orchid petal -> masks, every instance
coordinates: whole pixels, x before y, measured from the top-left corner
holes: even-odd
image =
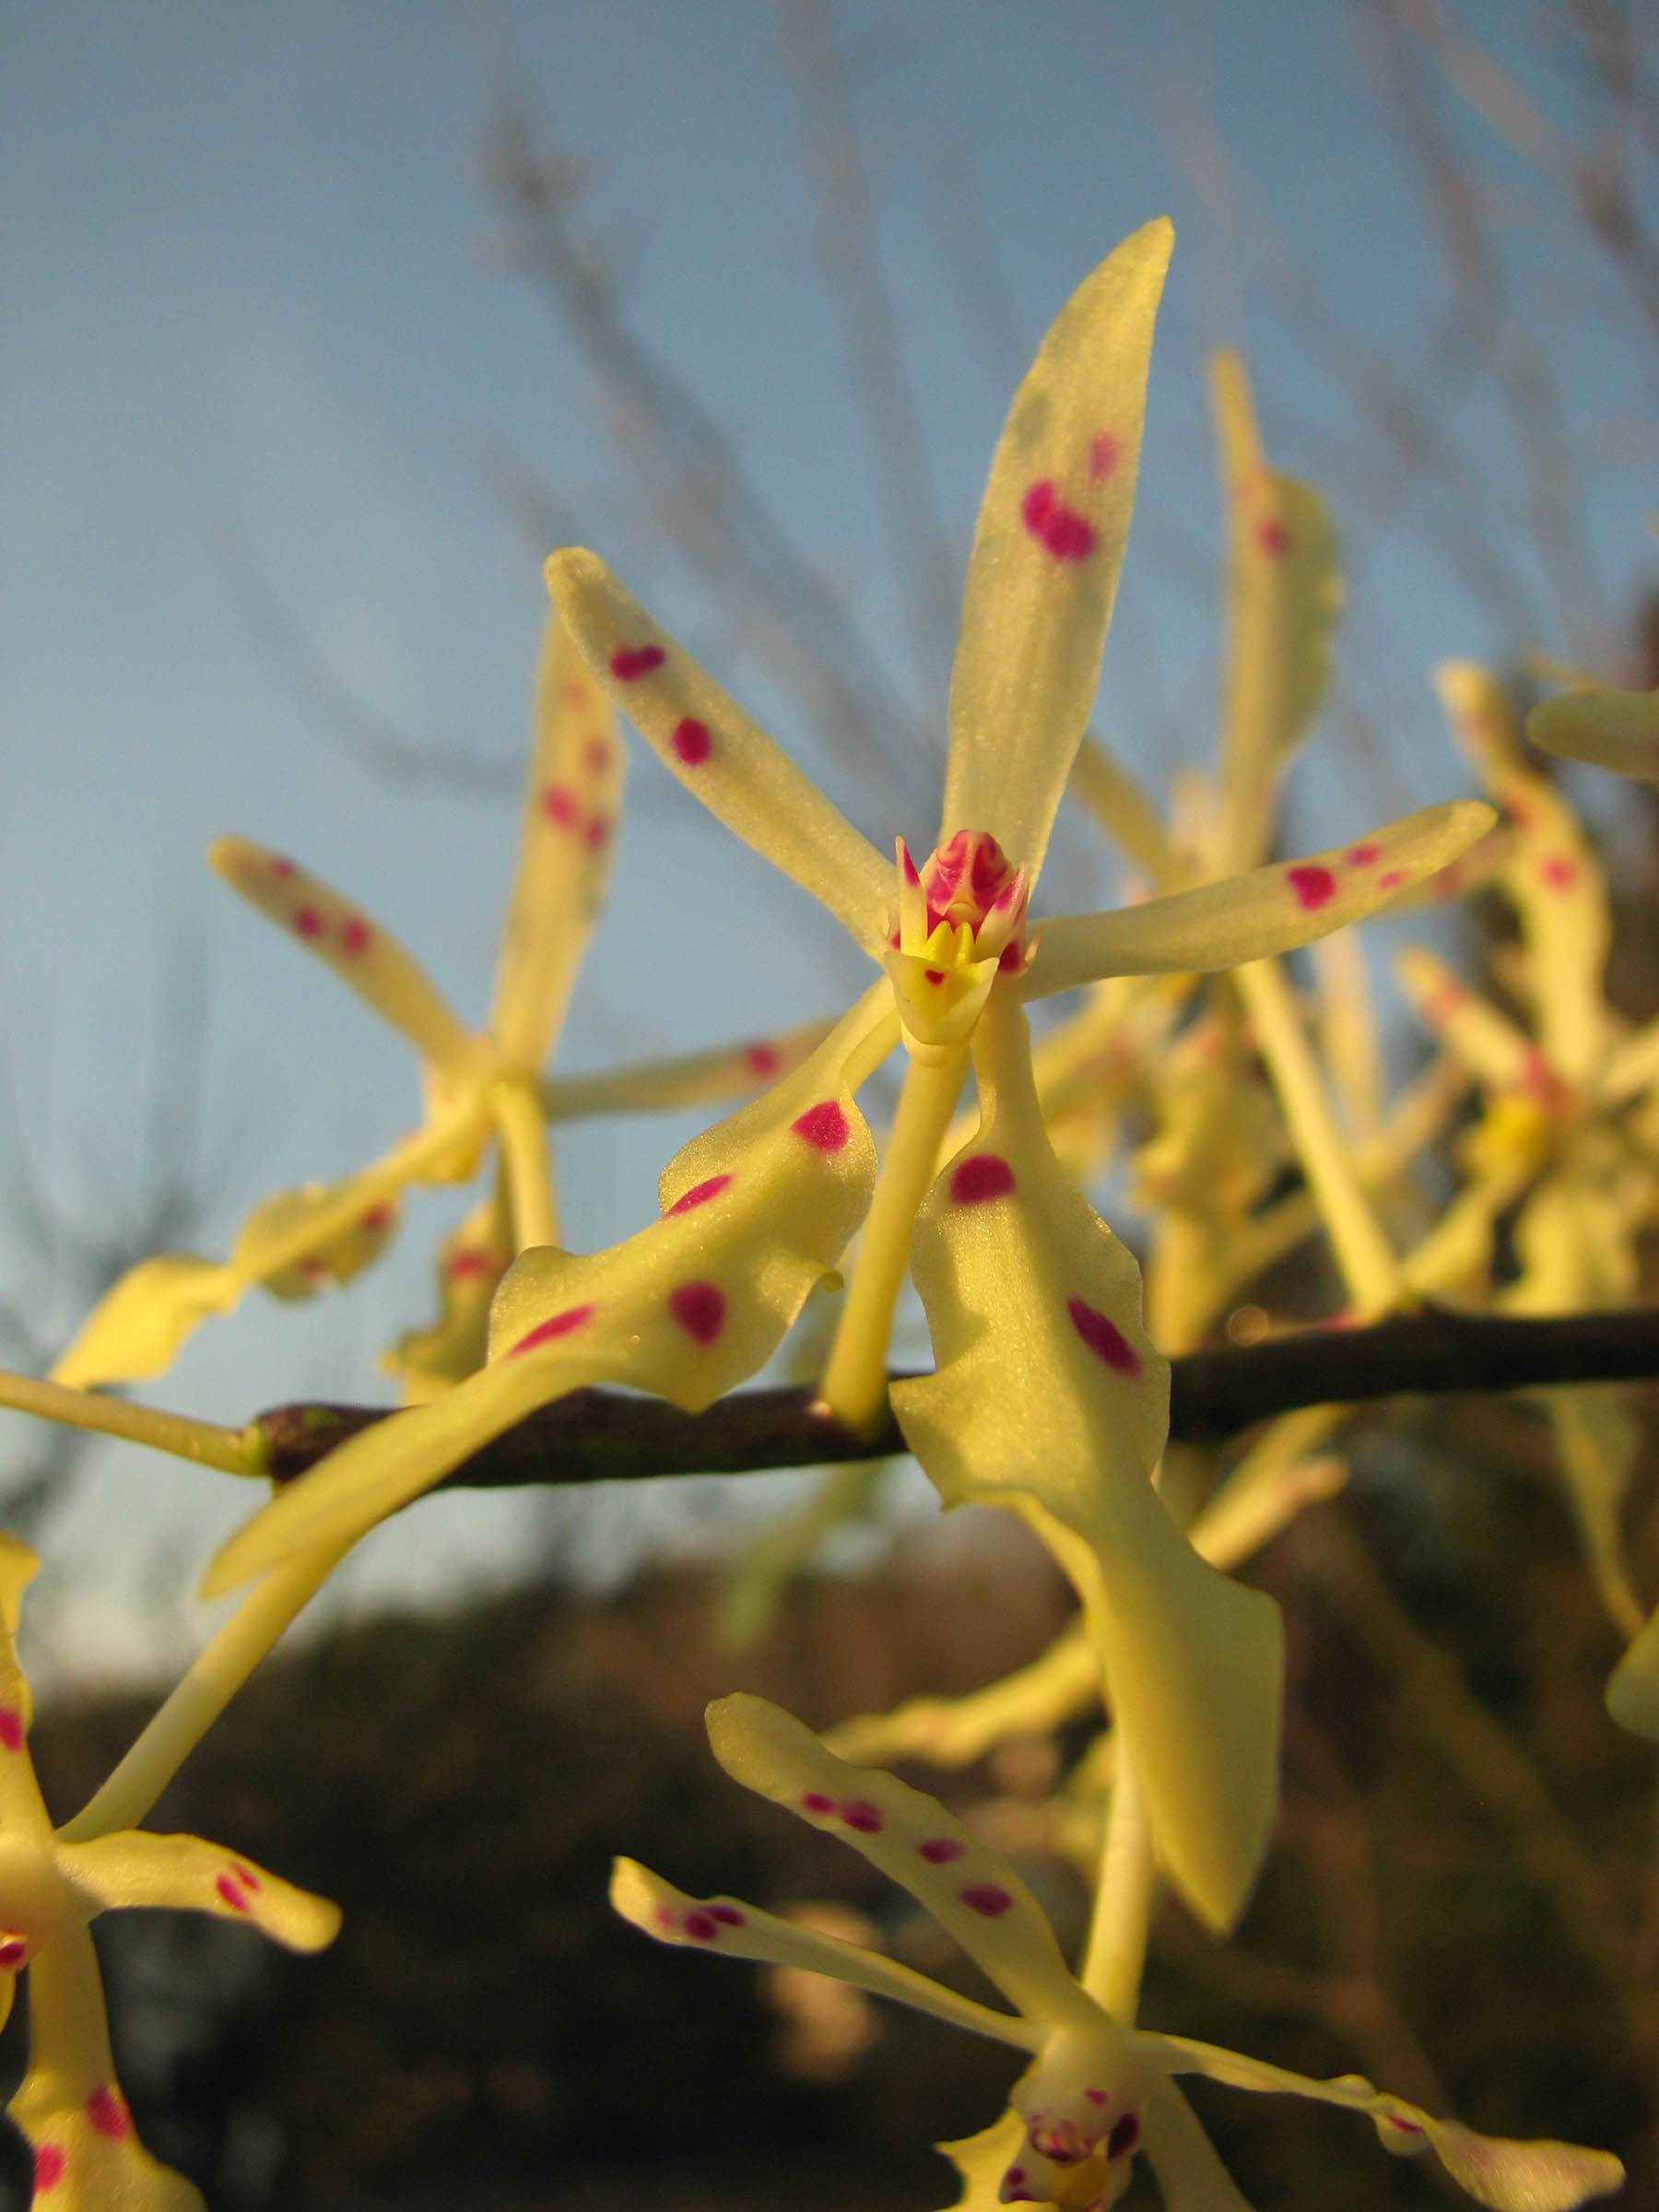
[[[97,1900],[97,1909],[150,1906],[194,1910],[246,1921],[289,1949],[310,1952],[324,1948],[337,1933],[342,1918],[337,1905],[288,1883],[218,1845],[190,1835],[159,1835],[128,1829],[88,1842],[58,1844],[55,1855],[63,1872],[83,1894]]]
[[[23,1588],[38,1570],[39,1560],[32,1549],[7,1532],[0,1532],[0,1616],[5,1630],[0,1636],[0,1834],[29,1840],[48,1847],[53,1829],[38,1784],[26,1742],[33,1713],[32,1692],[15,1649]]]
[[[1134,231],[1078,288],[1055,320],[1013,401],[994,459],[975,532],[949,698],[950,739],[940,840],[959,830],[989,832],[1034,881],[1095,695],[1134,500],[1154,322],[1174,234],[1166,218]]]
[[[592,1074],[545,1077],[540,1087],[544,1111],[550,1122],[560,1123],[600,1115],[662,1111],[698,1104],[715,1103],[753,1091],[793,1072],[821,1043],[834,1026],[834,1017],[827,1017],[742,1043],[635,1064]]]
[[[964,2188],[948,2212],[1003,2212],[1006,2203],[1041,2203],[1041,2199],[1006,2199],[1002,2194],[1002,2182],[1026,2138],[1027,2129],[1023,2115],[1009,2109],[989,2127],[971,2137],[937,2144],[935,2147],[956,2166]]]
[[[276,1298],[289,1301],[308,1299],[327,1284],[343,1284],[379,1257],[397,1224],[401,1204],[383,1178],[370,1174],[332,1185],[313,1184],[272,1194],[245,1217],[231,1248],[230,1263],[243,1282],[257,1282]]]
[[[1606,1706],[1613,1721],[1630,1734],[1659,1742],[1659,1610],[1655,1611],[1630,1644],[1610,1675],[1606,1692]]]
[[[1156,2175],[1165,2212],[1252,2212],[1250,2207],[1225,2168],[1185,2097],[1170,2079],[1155,2081],[1147,2093],[1144,2112],[1144,2149]]]
[[[501,1278],[513,1257],[511,1218],[501,1181],[498,1176],[496,1189],[442,1239],[437,1254],[440,1317],[426,1330],[405,1333],[380,1361],[383,1369],[401,1377],[406,1405],[429,1404],[485,1365],[489,1308]]]
[[[500,1287],[490,1321],[490,1364],[443,1397],[360,1432],[278,1495],[219,1550],[202,1585],[214,1594],[312,1545],[353,1540],[537,1406],[590,1382],[624,1382],[698,1410],[762,1366],[814,1288],[835,1265],[867,1207],[875,1176],[875,1146],[846,1079],[891,1019],[885,983],[875,985],[795,1074],[680,1149],[659,1181],[663,1218],[618,1247],[587,1256],[535,1248],[523,1254]]]
[[[92,1311],[50,1371],[52,1380],[79,1389],[147,1379],[165,1371],[190,1334],[207,1315],[229,1312],[241,1294],[244,1280],[237,1267],[189,1253],[171,1253],[147,1258],[118,1279]]]
[[[516,876],[507,913],[489,1029],[492,1041],[509,1065],[535,1070],[545,1062],[561,1022],[575,974],[608,882],[627,761],[610,703],[582,668],[558,617],[550,613],[544,629],[535,677],[533,741]]]
[[[1260,1864],[1275,1805],[1282,1638],[1276,1606],[1206,1566],[1171,1520],[1148,1479],[1166,1433],[1168,1368],[1140,1327],[1138,1270],[1053,1159],[1032,1087],[1023,1016],[994,1005],[982,1022],[974,1048],[984,1117],[977,1139],[936,1181],[917,1220],[912,1265],[933,1334],[936,1372],[894,1385],[891,1401],[908,1442],[947,1500],[1034,1506],[1072,1535],[1061,1559],[1089,1605],[1112,1706],[1143,1783],[1155,1836],[1173,1879],[1209,1924],[1223,1927],[1236,1918]]]
[[[1450,1053],[1478,1082],[1495,1090],[1531,1094],[1541,1101],[1560,1086],[1536,1046],[1515,1023],[1462,981],[1439,957],[1425,947],[1410,944],[1395,955],[1394,971],[1401,991],[1420,1021],[1443,1043]]]
[[[1354,2076],[1317,2081],[1214,2046],[1176,2036],[1141,2034],[1135,2042],[1157,2047],[1160,2063],[1168,2073],[1198,2073],[1238,2088],[1265,2093],[1288,2093],[1365,2112],[1372,2119],[1386,2147],[1402,2155],[1416,2155],[1431,2148],[1452,2180],[1492,2212],[1567,2212],[1620,2188],[1625,2177],[1622,2162],[1607,2152],[1547,2139],[1519,2140],[1481,2136],[1453,2120],[1441,2120]]]
[[[320,878],[251,840],[227,835],[208,848],[207,862],[243,898],[299,940],[435,1065],[459,1071],[477,1063],[478,1047],[415,959],[392,935]]]
[[[865,949],[878,959],[885,945],[884,916],[893,896],[892,868],[786,755],[638,604],[596,556],[578,547],[552,554],[546,570],[548,589],[591,672],[675,774],[731,830],[829,909]]]
[[[1128,908],[1047,922],[1040,929],[1033,959],[1016,986],[1023,996],[1036,999],[1112,974],[1212,971],[1237,967],[1312,941],[1393,905],[1401,893],[1426,878],[1475,841],[1492,824],[1492,809],[1478,801],[1455,801],[1417,811],[1339,847]]]
[[[1510,696],[1497,679],[1475,663],[1450,663],[1437,668],[1434,679],[1450,723],[1515,832],[1514,850],[1501,875],[1501,888],[1518,911],[1526,954],[1526,980],[1539,1041],[1553,1065],[1572,1083],[1583,1081],[1608,1041],[1602,981],[1612,935],[1605,877],[1574,813],[1556,787],[1524,763]]]
[[[1638,781],[1659,782],[1659,689],[1646,693],[1590,687],[1565,692],[1535,707],[1526,719],[1526,735],[1540,749],[1557,757],[1595,764]]]
[[[979,2004],[877,1952],[772,1915],[729,1897],[693,1900],[635,1861],[622,1856],[615,1862],[609,1900],[621,1917],[660,1943],[730,1957],[806,1970],[897,2001],[957,2026],[1030,2051],[1035,2042],[1024,2020]]]
[[[819,1737],[781,1708],[755,1695],[737,1693],[710,1704],[706,1717],[713,1755],[735,1781],[853,1846],[890,1879],[904,1887],[960,1945],[1024,2017],[1051,2025],[1076,2018],[1093,2024],[1096,2009],[1074,1982],[1043,1912],[1006,1860],[931,1797],[881,1770],[852,1766],[830,1752]]]
[[[1331,638],[1342,599],[1333,532],[1321,498],[1312,487],[1269,469],[1263,454],[1245,371],[1235,354],[1221,351],[1211,359],[1211,389],[1222,476],[1229,513],[1226,684],[1223,716],[1223,873],[1252,865],[1270,848],[1277,788],[1323,697],[1328,681]]]

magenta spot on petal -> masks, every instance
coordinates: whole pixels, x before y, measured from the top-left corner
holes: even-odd
[[[718,1934],[718,1924],[712,1915],[706,1912],[695,1911],[686,1915],[682,1924],[685,1933],[696,1940],[706,1941],[714,1939]]]
[[[745,1915],[737,1909],[728,1904],[717,1903],[708,1907],[709,1917],[721,1924],[733,1927],[740,1927],[746,1924]]]
[[[1305,863],[1290,867],[1287,872],[1287,879],[1294,891],[1299,904],[1306,911],[1312,912],[1323,907],[1336,894],[1336,880],[1331,870],[1320,864]]]
[[[353,915],[347,918],[342,924],[340,935],[343,950],[349,955],[362,954],[371,943],[372,933],[367,922],[360,917]]]
[[[1110,476],[1116,465],[1120,450],[1117,439],[1109,431],[1102,430],[1095,433],[1090,442],[1088,466],[1091,478],[1101,482]]]
[[[378,1234],[389,1227],[392,1220],[392,1209],[388,1205],[379,1204],[367,1209],[359,1218],[358,1226],[361,1232],[371,1235]]]
[[[965,1854],[966,1846],[957,1839],[947,1837],[926,1839],[917,1846],[918,1853],[928,1865],[944,1865],[951,1863]]]
[[[232,1862],[231,1871],[237,1879],[249,1890],[258,1891],[263,1886],[260,1877],[253,1869],[241,1862]]]
[[[18,1711],[7,1707],[0,1707],[0,1745],[9,1751],[16,1752],[21,1748],[24,1735],[21,1715]]]
[[[912,887],[920,887],[921,877],[915,863],[907,846],[900,844],[901,863],[906,885]]]
[[[1113,2125],[1107,2140],[1107,2152],[1109,2159],[1114,2159],[1135,2149],[1140,2139],[1140,2123],[1135,2112],[1125,2112]]]
[[[901,942],[900,931],[896,926],[890,933],[888,941],[890,946],[894,949],[899,949]]]
[[[588,818],[583,833],[583,842],[589,852],[596,852],[602,849],[609,839],[611,825],[608,818],[596,814]]]
[[[1004,2201],[1009,2201],[1007,2192],[1020,2193],[1024,2190],[1027,2181],[1027,2176],[1024,2168],[1017,2165],[1009,2168],[1004,2178],[1003,2188],[1005,2194]]]
[[[1281,521],[1271,517],[1265,517],[1255,524],[1253,535],[1257,546],[1271,558],[1279,559],[1288,553],[1292,543],[1290,533]]]
[[[1021,518],[1027,531],[1057,560],[1079,562],[1088,557],[1096,545],[1096,532],[1087,518],[1064,501],[1052,480],[1042,479],[1030,486],[1021,505]]]
[[[512,1347],[514,1354],[523,1353],[571,1332],[587,1321],[594,1310],[594,1305],[590,1302],[578,1305],[555,1314],[531,1330]]]
[[[730,1184],[732,1178],[729,1173],[722,1173],[707,1179],[688,1189],[668,1208],[665,1218],[680,1215],[690,1211],[712,1199]]]
[[[1374,864],[1381,855],[1381,847],[1373,842],[1366,841],[1356,844],[1348,849],[1345,857],[1349,864],[1358,866],[1367,866]]]
[[[34,2188],[37,2194],[50,2190],[62,2179],[65,2167],[65,2154],[61,2147],[53,2144],[42,2144],[36,2148],[34,2156]]]
[[[577,805],[574,795],[567,786],[558,784],[548,787],[543,794],[541,804],[544,816],[559,828],[568,830],[573,828],[577,818]]]
[[[585,748],[584,757],[586,767],[593,775],[603,774],[610,765],[611,748],[604,739],[594,738],[589,741]]]
[[[1075,1296],[1067,1300],[1067,1312],[1076,1332],[1086,1347],[1114,1372],[1132,1378],[1142,1372],[1140,1358],[1111,1318]]]
[[[699,766],[707,760],[712,749],[711,735],[706,724],[697,718],[687,717],[677,723],[672,735],[671,743],[676,757],[688,767]]]
[[[289,859],[284,856],[275,856],[272,862],[272,872],[278,879],[287,880],[295,874],[295,864]]]
[[[1538,873],[1543,883],[1552,889],[1566,890],[1576,881],[1578,870],[1572,861],[1561,855],[1551,854],[1539,863]]]
[[[959,1900],[973,1911],[987,1918],[997,1918],[1010,1909],[1014,1901],[1010,1893],[998,1885],[987,1882],[968,1885],[958,1893]]]
[[[293,922],[294,930],[304,938],[314,938],[321,935],[323,928],[322,916],[314,907],[303,906],[295,912]]]
[[[942,983],[945,979],[944,971],[933,969],[929,969],[924,971],[925,980],[931,984],[936,986]]]
[[[1377,888],[1384,892],[1399,888],[1406,879],[1405,870],[1394,869],[1386,872],[1377,878]]]
[[[446,1265],[445,1272],[452,1281],[461,1281],[483,1272],[490,1265],[488,1255],[476,1249],[460,1249],[451,1255]]]
[[[1023,957],[1021,946],[1016,938],[1004,947],[998,959],[998,971],[1004,973],[1018,971],[1022,964]]]
[[[609,665],[611,674],[620,681],[632,682],[660,667],[665,659],[665,650],[653,642],[636,647],[618,647],[611,655]]]
[[[28,1948],[27,1937],[19,1935],[9,1935],[0,1941],[0,1968],[15,1970],[24,1961]]]
[[[219,1875],[215,1883],[216,1892],[229,1910],[244,1913],[249,1910],[248,1896],[243,1887],[229,1873]]]
[[[85,2108],[88,2119],[97,2132],[112,2138],[120,2138],[129,2131],[130,2122],[124,2104],[119,2094],[107,2085],[100,2085],[93,2089],[86,2100]]]
[[[838,1101],[830,1100],[818,1102],[803,1112],[792,1124],[792,1130],[811,1147],[827,1153],[838,1151],[847,1144],[851,1132],[845,1113]]]
[[[861,1799],[843,1804],[840,1810],[840,1817],[844,1824],[857,1832],[870,1834],[879,1832],[883,1825],[882,1817],[878,1807],[869,1801]]]
[[[1108,2092],[1097,2087],[1086,2087],[1083,2092],[1085,2099],[1098,2108],[1104,2108],[1110,2104],[1110,2096]]]
[[[833,1799],[820,1792],[809,1792],[803,1795],[800,1802],[804,1809],[815,1815],[828,1814],[835,1809]]]
[[[776,1073],[782,1064],[782,1057],[776,1048],[767,1042],[758,1042],[746,1048],[743,1056],[746,1066],[754,1074],[764,1077]]]
[[[705,1346],[712,1343],[720,1335],[725,1318],[726,1301],[724,1294],[716,1285],[709,1281],[698,1280],[678,1286],[669,1293],[666,1302],[668,1310],[675,1320],[695,1342]]]
[[[960,1161],[950,1173],[949,1195],[958,1204],[973,1204],[992,1200],[1014,1191],[1016,1179],[1008,1162],[996,1154],[974,1155]]]

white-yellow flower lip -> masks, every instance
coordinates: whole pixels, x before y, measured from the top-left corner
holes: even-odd
[[[1029,870],[1010,865],[996,840],[989,832],[962,830],[940,843],[919,871],[902,836],[896,840],[897,901],[889,922],[886,963],[910,1047],[924,1056],[952,1049],[970,1036],[998,972],[1022,967]]]

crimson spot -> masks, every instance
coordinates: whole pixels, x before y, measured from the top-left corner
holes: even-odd
[[[697,1280],[678,1286],[669,1293],[666,1303],[671,1315],[691,1338],[700,1345],[711,1345],[720,1335],[725,1318],[726,1303],[724,1295],[714,1283],[704,1280]]]
[[[677,724],[671,737],[672,750],[684,766],[694,767],[700,765],[708,759],[712,749],[712,738],[707,724],[696,718],[685,717]]]
[[[687,1190],[666,1211],[665,1218],[680,1215],[692,1210],[711,1200],[730,1184],[732,1178],[729,1173],[721,1173],[707,1179]]]
[[[879,1832],[883,1824],[879,1808],[870,1801],[859,1799],[844,1804],[841,1808],[841,1818],[844,1824],[857,1832],[869,1834]]]
[[[1014,1901],[1011,1894],[999,1885],[987,1882],[968,1885],[958,1892],[959,1900],[973,1911],[987,1918],[997,1918],[1010,1909]]]
[[[1079,1339],[1112,1371],[1129,1377],[1138,1376],[1141,1371],[1141,1359],[1116,1324],[1109,1317],[1075,1296],[1067,1300],[1067,1312]]]
[[[581,1304],[554,1314],[530,1331],[512,1347],[514,1354],[523,1353],[573,1331],[584,1323],[593,1313],[594,1306],[591,1302]]]
[[[926,1839],[917,1846],[918,1853],[928,1865],[947,1865],[965,1855],[966,1846],[957,1839],[947,1837]]]
[[[40,2194],[51,2189],[62,2179],[65,2164],[65,2154],[60,2147],[51,2144],[42,2144],[37,2147],[34,2157],[34,2190]]]
[[[818,1102],[803,1112],[792,1124],[792,1130],[811,1147],[827,1153],[838,1151],[848,1142],[851,1132],[845,1113],[837,1100],[830,1100]]]
[[[1021,518],[1027,531],[1057,560],[1077,562],[1087,559],[1096,547],[1096,532],[1087,518],[1064,501],[1052,479],[1041,479],[1029,487],[1021,505]]]
[[[547,788],[543,794],[542,810],[547,818],[559,828],[568,830],[573,827],[577,818],[577,806],[574,795],[569,788],[560,783]]]
[[[972,1204],[989,1201],[1012,1192],[1017,1182],[1014,1173],[1006,1160],[994,1154],[975,1155],[960,1161],[952,1171],[949,1188],[950,1198],[958,1204]]]
[[[653,642],[635,647],[622,646],[613,652],[609,663],[610,672],[620,681],[632,682],[660,667],[665,659],[665,650]]]
[[[86,2100],[85,2108],[88,2121],[97,2132],[112,2138],[120,2138],[129,2131],[130,2122],[124,2101],[118,2093],[107,2085],[100,2085],[91,2091]]]
[[[1287,872],[1287,879],[1294,891],[1299,903],[1305,911],[1312,912],[1322,908],[1336,894],[1336,880],[1331,870],[1320,864],[1307,863],[1292,866]]]

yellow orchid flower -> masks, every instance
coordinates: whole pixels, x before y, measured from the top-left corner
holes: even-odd
[[[106,2212],[114,2206],[138,2212],[198,2212],[203,2201],[189,2182],[158,2164],[139,2143],[114,2074],[88,1923],[104,1910],[159,1906],[203,1912],[248,1924],[289,1948],[312,1952],[332,1942],[341,1919],[336,1906],[281,1880],[237,1853],[193,1836],[147,1834],[130,1829],[72,1842],[53,1829],[34,1772],[27,1740],[33,1702],[14,1647],[22,1592],[39,1564],[29,1547],[0,1532],[0,2021],[10,2012],[18,1974],[29,1974],[29,2063],[9,2111],[35,2150],[35,2204],[71,2212]]]
[[[626,760],[607,700],[576,663],[556,618],[545,629],[535,687],[534,732],[515,880],[507,911],[489,1026],[482,1037],[467,1031],[415,959],[382,924],[297,863],[243,838],[220,839],[207,857],[233,888],[324,962],[419,1053],[428,1094],[425,1124],[370,1166],[334,1183],[276,1193],[247,1215],[224,1262],[180,1253],[154,1255],[127,1273],[98,1305],[52,1371],[54,1380],[84,1388],[159,1374],[203,1318],[230,1310],[253,1285],[288,1300],[345,1281],[379,1255],[394,1230],[406,1185],[470,1180],[493,1139],[501,1154],[498,1192],[445,1240],[438,1258],[439,1319],[401,1339],[385,1359],[414,1403],[440,1394],[483,1362],[488,1301],[516,1252],[557,1240],[559,1220],[545,1125],[600,1112],[656,1110],[744,1093],[795,1065],[829,1025],[814,1023],[782,1036],[580,1078],[544,1078],[540,1071],[553,1047],[610,871]]]
[[[1357,2076],[1317,2081],[1209,2044],[1134,2027],[1073,1978],[1037,1902],[1007,1861],[935,1800],[883,1771],[848,1765],[789,1713],[758,1697],[738,1694],[710,1705],[707,1721],[713,1754],[735,1780],[852,1846],[912,1896],[974,1961],[1014,2009],[1006,2012],[959,1994],[900,1962],[724,1896],[695,1900],[630,1859],[618,1861],[610,1893],[617,1911],[644,1933],[667,1945],[817,1971],[1026,2052],[1032,2062],[1012,2093],[1012,2113],[990,2132],[951,2150],[970,2184],[963,2205],[1033,2204],[1072,2212],[1104,2212],[1128,2186],[1136,2152],[1144,2149],[1169,2205],[1186,2212],[1237,2212],[1242,2203],[1175,2082],[1194,2073],[1250,2091],[1296,2094],[1367,2114],[1388,2149],[1406,2156],[1431,2153],[1453,2180],[1492,2212],[1565,2212],[1618,2188],[1625,2172],[1611,2154],[1562,2143],[1488,2138],[1385,2093]]]
[[[1558,757],[1602,766],[1633,780],[1659,783],[1659,691],[1626,691],[1592,683],[1563,692],[1534,708],[1526,719],[1526,735],[1539,749]]]
[[[948,1497],[994,1493],[1039,1517],[1100,1621],[1114,1707],[1145,1754],[1160,1842],[1197,1910],[1218,1926],[1235,1918],[1256,1871],[1273,1800],[1281,1640],[1275,1607],[1226,1583],[1192,1554],[1150,1488],[1165,1427],[1168,1371],[1140,1329],[1138,1271],[1055,1163],[1035,1107],[1021,1003],[1111,976],[1223,968],[1303,943],[1385,906],[1465,847],[1491,819],[1478,804],[1433,807],[1332,850],[1115,912],[1028,924],[1028,905],[1095,689],[1132,508],[1153,325],[1172,233],[1161,219],[1131,234],[1062,310],[1013,404],[994,460],[973,545],[950,693],[951,733],[940,834],[920,867],[900,837],[894,868],[587,551],[553,555],[548,587],[579,654],[667,765],[707,807],[837,916],[884,974],[808,1065],[837,1131],[852,1127],[851,1091],[903,1035],[908,1074],[822,1388],[830,1406],[857,1427],[881,1407],[891,1320],[915,1243],[942,1371],[900,1407],[913,1448]],[[729,1303],[735,1273],[764,1265],[778,1215],[798,1214],[800,1235],[781,1273],[790,1293],[749,1318],[752,1363],[687,1359],[683,1331],[663,1318],[665,1223],[591,1261],[548,1253],[519,1262],[496,1301],[491,1366],[418,1430],[410,1419],[354,1440],[274,1502],[218,1557],[206,1586],[218,1590],[318,1540],[348,1540],[542,1398],[606,1375],[697,1404],[758,1365],[817,1272],[833,1266],[865,1208],[828,1204],[810,1147],[791,1140],[800,1102],[787,1084],[705,1139],[720,1161],[722,1196],[698,1218],[708,1280]],[[961,1435],[962,1406],[1006,1392],[997,1430],[1051,1389],[1045,1421],[1073,1457],[1022,1460],[1030,1490],[980,1467]],[[996,1099],[997,1140],[935,1174],[972,1050]],[[607,1341],[568,1319],[576,1310],[627,1317]],[[1109,1535],[1140,1548],[1101,1565],[1090,1549]],[[1013,1271],[1006,1287],[983,1264],[990,1252]],[[760,1147],[761,1173],[740,1171],[749,1144]],[[757,1183],[769,1192],[766,1219],[752,1211]],[[982,1336],[971,1358],[956,1323]],[[685,1202],[672,1170],[665,1201]]]

